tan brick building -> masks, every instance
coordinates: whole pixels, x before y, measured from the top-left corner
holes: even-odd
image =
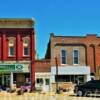
[[[71,67],[71,66],[75,68],[75,67],[79,67],[80,69],[80,67],[89,68],[86,66],[89,66],[90,67],[91,75],[95,75],[96,79],[100,78],[99,77],[100,60],[100,38],[99,36],[98,38],[96,34],[87,34],[87,36],[56,36],[52,33],[50,37],[50,41],[49,41],[47,50],[46,55],[46,59],[51,59],[51,67],[55,66],[55,57],[57,57],[58,66],[61,67],[67,67],[65,68]]]
[[[100,37],[96,37],[98,36],[94,34],[88,34],[85,36],[56,36],[52,33],[51,33],[45,57],[45,59],[49,59],[49,60],[48,64],[47,61],[45,62],[42,61],[41,63],[37,62],[36,68],[38,66],[39,68],[36,70],[42,72],[42,73],[47,72],[49,73],[50,85],[50,87],[53,83],[60,82],[58,83],[65,82],[71,82],[75,84],[80,84],[84,82],[89,81],[91,78],[91,76],[95,78],[95,79],[99,79],[100,71]],[[57,58],[58,70],[57,72],[56,59],[54,58]],[[42,70],[41,71],[40,65],[42,68]],[[49,63],[49,67],[48,65]]]

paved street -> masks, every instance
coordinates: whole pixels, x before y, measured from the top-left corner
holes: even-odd
[[[86,97],[79,97],[69,96],[65,94],[46,94],[32,93],[25,93],[22,95],[16,95],[16,93],[11,93],[13,94],[9,93],[3,92],[5,93],[0,93],[0,100],[100,100],[100,98]]]

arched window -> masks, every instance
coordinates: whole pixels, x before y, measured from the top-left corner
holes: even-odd
[[[13,37],[9,37],[8,40],[8,56],[14,56],[14,46],[15,38]]]

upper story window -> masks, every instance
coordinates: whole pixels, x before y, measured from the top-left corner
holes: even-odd
[[[63,49],[61,52],[62,58],[62,64],[66,64],[68,62],[66,60],[67,54],[66,50]]]
[[[14,56],[14,46],[10,46],[9,49],[9,56]]]
[[[28,38],[26,37],[24,37],[23,40],[23,56],[28,56],[29,54],[28,42]]]
[[[77,49],[73,50],[73,64],[79,64],[79,51],[80,50]]]
[[[24,47],[24,56],[27,55],[28,55],[28,47]]]
[[[8,40],[9,41],[8,44],[8,55],[10,56],[14,56],[14,46],[15,38],[11,37],[9,37]]]

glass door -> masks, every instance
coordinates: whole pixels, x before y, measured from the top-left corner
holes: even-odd
[[[4,86],[9,87],[10,87],[10,75],[4,75]]]

